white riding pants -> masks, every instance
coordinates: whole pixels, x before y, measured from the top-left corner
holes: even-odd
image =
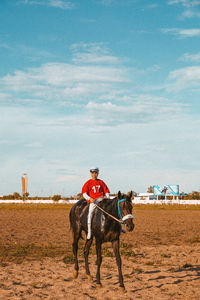
[[[97,204],[103,200],[103,198],[101,197],[97,199],[96,199],[94,203],[90,203],[89,205],[88,220],[88,228],[87,239],[91,239],[91,223],[93,212],[95,208],[95,204]]]

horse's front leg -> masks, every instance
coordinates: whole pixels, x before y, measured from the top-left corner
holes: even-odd
[[[112,243],[115,256],[116,256],[116,260],[118,268],[119,275],[119,279],[120,287],[124,288],[123,277],[121,267],[121,260],[119,248],[119,239],[114,241],[112,242],[114,243]]]
[[[89,251],[92,244],[93,239],[92,238],[88,240],[87,239],[84,247],[84,252],[85,264],[86,274],[89,282],[92,282],[92,278],[90,274],[89,266],[88,261]]]
[[[100,285],[101,285],[100,278],[100,268],[102,261],[101,249],[102,245],[101,241],[97,240],[96,241],[96,246],[97,262],[97,271],[96,276],[97,284]]]

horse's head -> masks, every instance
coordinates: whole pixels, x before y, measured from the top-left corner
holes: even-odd
[[[117,198],[118,204],[118,212],[119,216],[126,225],[128,231],[133,231],[134,227],[134,223],[133,222],[134,218],[132,214],[132,200],[131,202],[132,195],[132,191],[127,194],[128,195],[122,194],[119,190]]]

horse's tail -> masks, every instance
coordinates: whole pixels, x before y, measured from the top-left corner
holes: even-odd
[[[75,206],[73,206],[70,211],[69,217],[70,225],[70,231],[71,229],[74,233],[75,231],[75,219],[76,221],[75,216],[76,218],[75,213]]]
[[[76,217],[77,219],[76,212],[76,207],[82,202],[81,200],[75,204],[71,209],[69,215],[70,227],[70,231],[71,229],[74,234],[76,231]],[[82,229],[79,234],[79,237],[84,240],[84,238],[82,236]]]
[[[73,230],[73,215],[72,217],[73,213],[73,210],[72,212],[73,206],[72,209],[71,208],[69,216],[70,226],[70,230]]]

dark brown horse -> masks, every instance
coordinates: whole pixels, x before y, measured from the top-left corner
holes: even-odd
[[[121,224],[97,208],[94,209],[92,220],[92,238],[86,241],[84,249],[85,267],[87,276],[89,281],[92,281],[92,276],[91,278],[88,262],[89,251],[93,241],[93,237],[95,237],[96,243],[97,265],[97,269],[96,278],[97,284],[101,285],[100,278],[100,268],[102,260],[101,250],[103,242],[112,242],[114,253],[116,257],[117,267],[118,265],[119,279],[120,287],[124,288],[123,277],[121,267],[121,260],[119,248],[119,241],[121,230]],[[120,221],[125,224],[128,231],[132,231],[134,227],[132,212],[132,201],[131,203],[132,191],[126,195],[118,191],[118,196],[113,199],[103,199],[98,205],[104,210],[108,213],[116,218]],[[78,278],[78,271],[79,269],[77,256],[78,246],[78,241],[82,236],[81,234],[84,230],[87,234],[87,222],[88,210],[89,206],[86,201],[87,200],[82,199],[75,204],[72,208],[70,212],[70,224],[72,229],[73,235],[73,252],[75,259],[75,263],[74,278]]]

